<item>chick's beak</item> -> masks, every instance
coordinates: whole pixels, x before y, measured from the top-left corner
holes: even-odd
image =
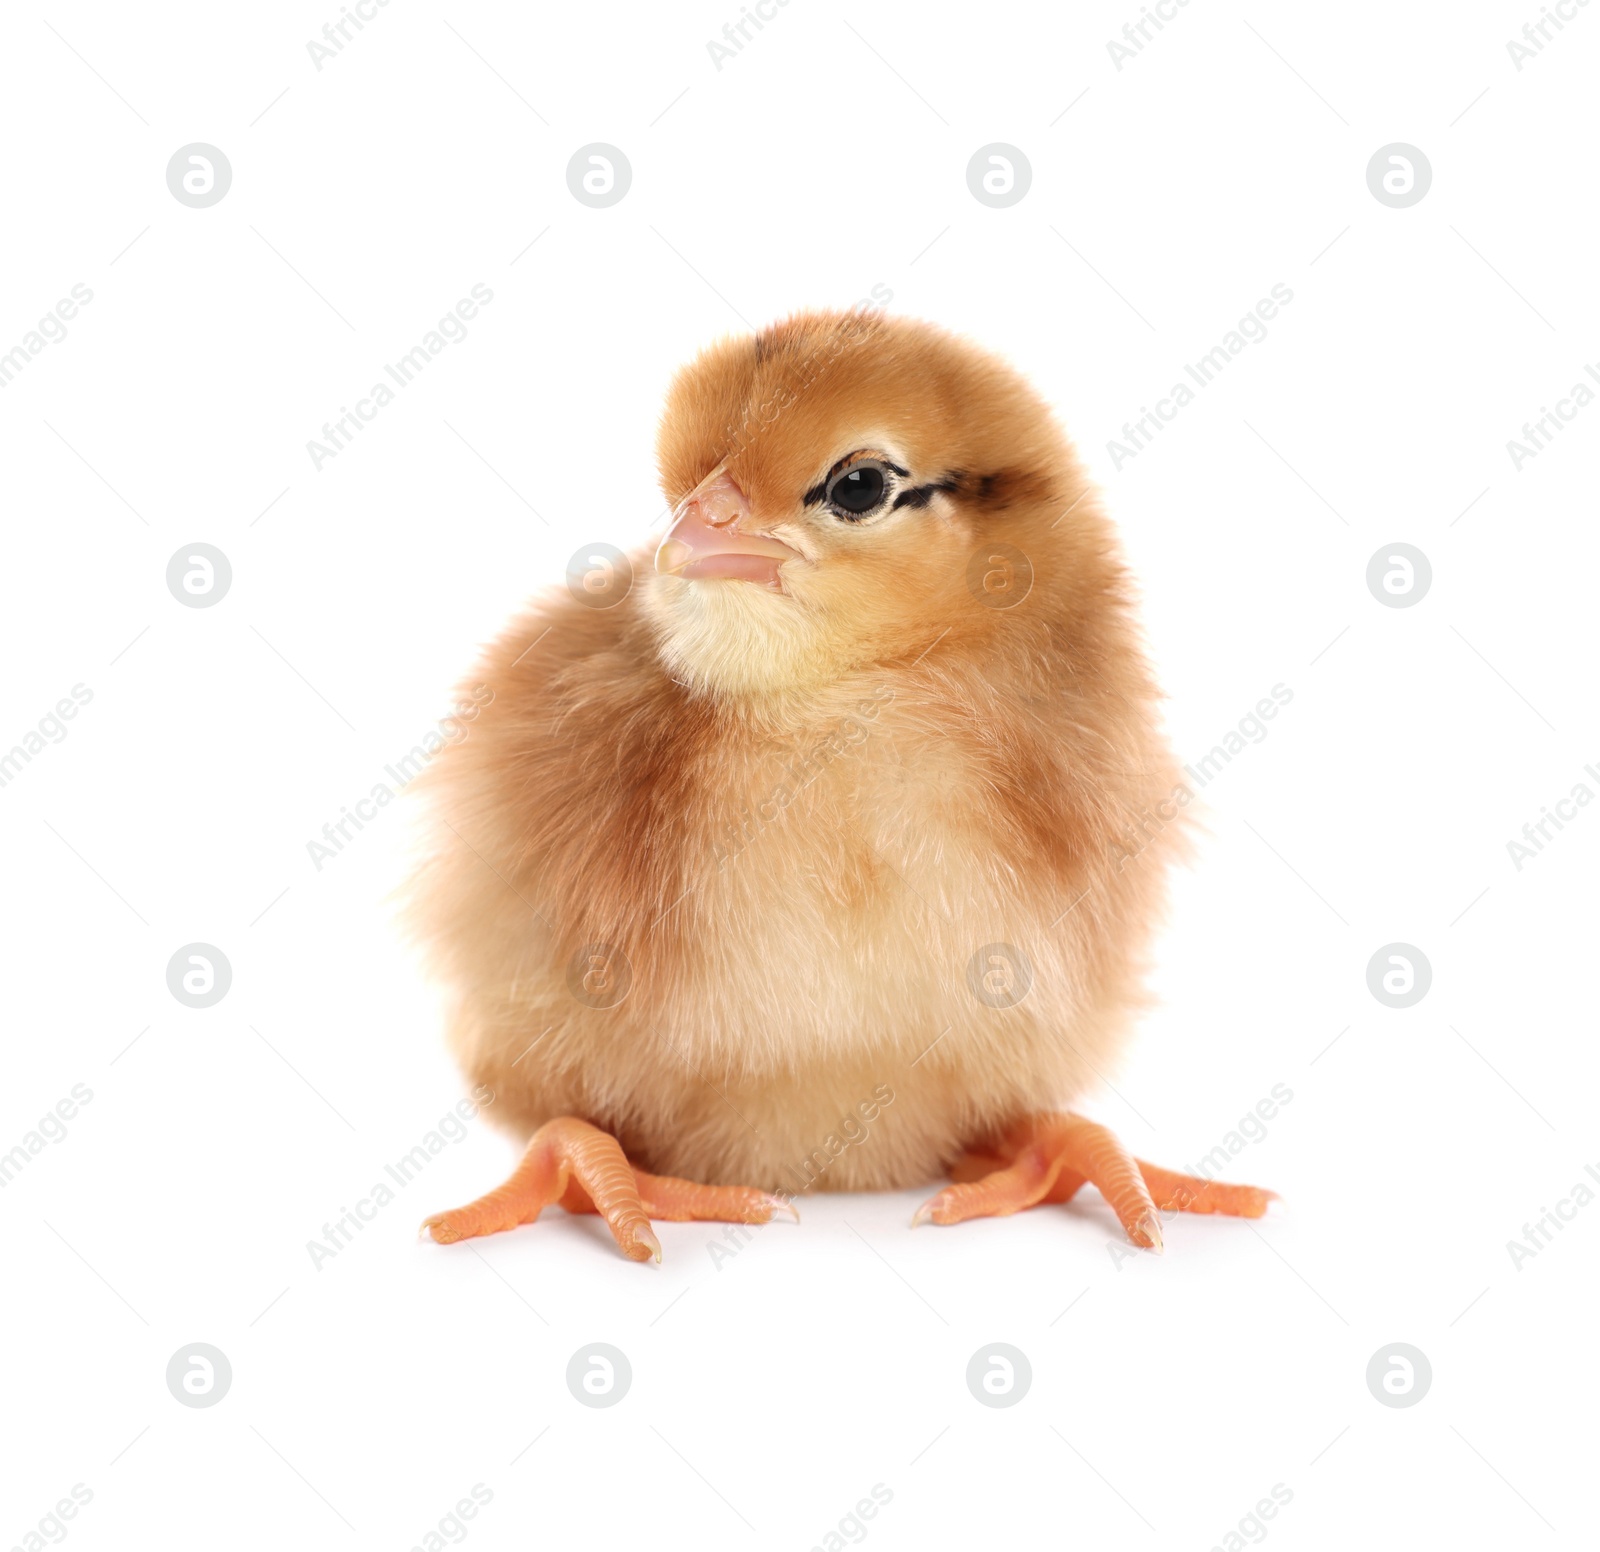
[[[769,535],[747,531],[752,520],[748,500],[732,477],[720,466],[681,502],[673,524],[656,553],[656,571],[692,580],[727,579],[762,583],[775,588],[779,585],[778,568],[786,561],[798,557],[795,550]]]

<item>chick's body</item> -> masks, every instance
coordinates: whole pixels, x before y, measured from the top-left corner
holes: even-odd
[[[464,740],[442,752],[425,777],[438,823],[413,908],[436,971],[453,994],[453,1045],[469,1077],[493,1091],[490,1113],[524,1138],[552,1117],[579,1116],[617,1137],[630,1162],[653,1173],[774,1190],[898,1188],[927,1181],[1026,1114],[1068,1105],[1111,1063],[1137,1006],[1140,961],[1161,902],[1163,868],[1180,830],[1176,770],[1161,741],[1115,544],[1066,442],[1022,379],[967,345],[925,326],[845,315],[811,315],[708,352],[675,383],[660,435],[663,482],[674,503],[720,479],[740,502],[735,528],[772,535],[794,550],[777,586],[651,573],[643,555],[622,601],[597,610],[560,591],[507,630],[472,677],[491,693]],[[861,521],[818,493],[836,463],[865,449],[887,472],[882,515]]]

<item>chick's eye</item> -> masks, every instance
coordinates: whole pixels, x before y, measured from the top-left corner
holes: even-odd
[[[884,472],[875,466],[866,464],[850,468],[837,476],[828,491],[828,501],[841,516],[853,519],[874,511],[883,501],[888,486]]]

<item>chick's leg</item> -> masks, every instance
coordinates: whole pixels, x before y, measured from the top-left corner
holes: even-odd
[[[649,1224],[652,1218],[674,1221],[711,1220],[763,1224],[786,1205],[778,1198],[751,1188],[702,1185],[633,1169],[615,1138],[582,1120],[564,1116],[546,1123],[536,1131],[518,1167],[504,1184],[467,1206],[430,1216],[422,1227],[440,1244],[504,1231],[536,1220],[544,1208],[558,1202],[568,1212],[595,1212],[604,1217],[623,1254],[634,1260],[661,1259],[661,1247]]]
[[[1160,1212],[1181,1211],[1261,1217],[1274,1194],[1254,1187],[1225,1184],[1166,1170],[1133,1158],[1108,1128],[1071,1114],[1028,1117],[997,1146],[967,1155],[951,1169],[955,1183],[921,1206],[912,1223],[954,1224],[974,1217],[1007,1215],[1037,1204],[1067,1202],[1086,1182],[1093,1184],[1112,1207],[1133,1244],[1161,1251]]]

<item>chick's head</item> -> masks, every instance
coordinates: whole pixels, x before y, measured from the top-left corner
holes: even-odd
[[[676,375],[664,409],[657,447],[662,486],[674,516],[644,598],[662,653],[675,676],[698,691],[722,697],[805,689],[872,663],[914,657],[939,638],[992,629],[996,613],[976,593],[997,575],[986,551],[1034,556],[1059,542],[1049,526],[1082,486],[1073,455],[1043,402],[1019,374],[989,353],[925,323],[854,311],[799,314],[760,333],[715,343]]]

